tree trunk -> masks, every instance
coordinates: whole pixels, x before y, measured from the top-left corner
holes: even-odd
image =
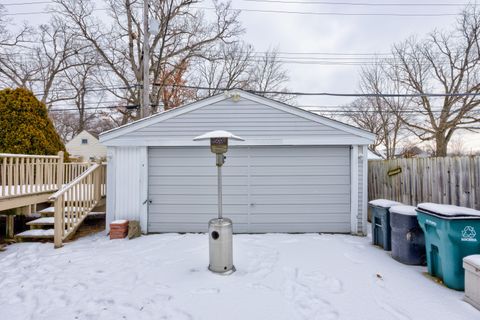
[[[435,137],[436,147],[436,156],[439,157],[443,157],[447,156],[447,147],[449,140],[442,132],[438,132]]]

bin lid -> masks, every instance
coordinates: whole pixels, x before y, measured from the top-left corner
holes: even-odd
[[[398,205],[390,208],[390,213],[395,213],[404,215],[417,216],[416,207],[407,205]]]
[[[421,203],[416,207],[420,210],[429,213],[433,213],[441,216],[452,217],[480,217],[480,211],[469,208],[452,205],[439,204],[431,203]]]
[[[389,208],[393,206],[401,205],[403,204],[395,201],[384,199],[375,199],[377,200],[373,200],[369,201],[369,204],[374,206],[386,208]]]
[[[480,254],[475,254],[477,255],[472,255],[464,257],[463,260],[464,263],[476,268],[480,268]]]

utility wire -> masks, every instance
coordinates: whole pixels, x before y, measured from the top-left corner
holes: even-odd
[[[321,92],[306,92],[290,91],[286,92],[282,91],[262,91],[243,89],[243,90],[254,94],[258,94],[262,95],[266,94],[281,95],[310,96],[324,96],[347,97],[450,97],[473,96],[480,96],[480,92],[472,93],[467,92],[465,93],[422,93],[400,94],[392,94],[388,93],[384,94],[370,93],[343,93]],[[183,88],[189,89],[210,90],[226,91],[236,89],[234,88],[217,88],[201,86],[177,85],[172,85],[152,84],[155,86],[165,86]]]
[[[360,2],[342,2],[320,1],[303,1],[281,0],[242,0],[246,2],[267,3],[275,3],[290,4],[323,5],[328,5],[351,6],[412,6],[416,7],[425,6],[432,6],[436,7],[441,6],[465,6],[469,3],[382,3]]]
[[[386,98],[403,97],[473,97],[480,96],[480,92],[443,93],[408,93],[404,94],[392,93],[346,93],[324,92],[311,92],[289,91],[288,92],[282,91],[263,91],[243,89],[243,90],[254,94],[265,95],[263,94],[280,95],[305,96],[323,96],[346,97],[384,97]],[[236,88],[219,88],[203,86],[182,85],[172,84],[152,84],[153,86],[160,87],[168,87],[200,90],[221,91],[228,91]],[[133,85],[131,86],[125,86],[89,88],[85,89],[86,92],[102,91],[106,90],[123,89],[129,89],[141,86],[139,85]],[[65,89],[55,89],[50,92],[54,92],[71,91],[76,89]],[[42,93],[37,92],[33,94],[41,95]]]
[[[238,11],[245,12],[264,13],[287,14],[309,15],[320,16],[382,16],[405,17],[434,17],[453,16],[457,16],[461,13],[364,13],[330,12],[297,11],[277,10],[256,9],[238,8],[230,8],[229,11]],[[5,13],[4,16],[32,15],[55,13],[55,11],[49,10],[45,11],[27,12]],[[210,10],[217,10],[213,7],[193,7],[192,5],[191,9]],[[96,11],[107,10],[107,8],[97,8],[91,10]]]
[[[457,16],[461,13],[361,13],[339,12],[323,12],[301,11],[275,10],[257,9],[235,8],[230,8],[229,11],[251,12],[262,13],[292,14],[307,15],[330,16],[383,16],[406,17],[432,17],[453,16]],[[191,7],[196,9],[211,10],[216,10],[212,7]]]

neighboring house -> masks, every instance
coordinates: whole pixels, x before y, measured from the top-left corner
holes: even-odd
[[[96,159],[101,159],[106,157],[106,147],[100,144],[99,139],[87,131],[85,129],[81,132],[65,145],[67,151],[71,157],[80,159],[78,161],[92,161]]]
[[[242,142],[232,140],[223,169],[223,185],[224,215],[234,220],[234,232],[246,233],[281,232],[329,232],[367,234],[367,145],[373,142],[374,134],[292,106],[239,90],[231,91],[148,117],[101,134],[100,141],[107,146],[107,223],[115,219],[140,220],[143,232],[206,232],[209,219],[216,217],[217,209],[215,156],[211,153],[207,142],[193,142],[194,137],[212,130],[226,130],[244,138]]]

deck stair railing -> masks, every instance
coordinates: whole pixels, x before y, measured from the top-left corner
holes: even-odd
[[[89,213],[94,209],[101,199],[105,196],[106,188],[105,184],[106,168],[105,164],[95,163],[80,175],[56,192],[48,199],[54,203],[54,243],[56,248],[63,246],[63,241],[70,237],[78,228]]]

